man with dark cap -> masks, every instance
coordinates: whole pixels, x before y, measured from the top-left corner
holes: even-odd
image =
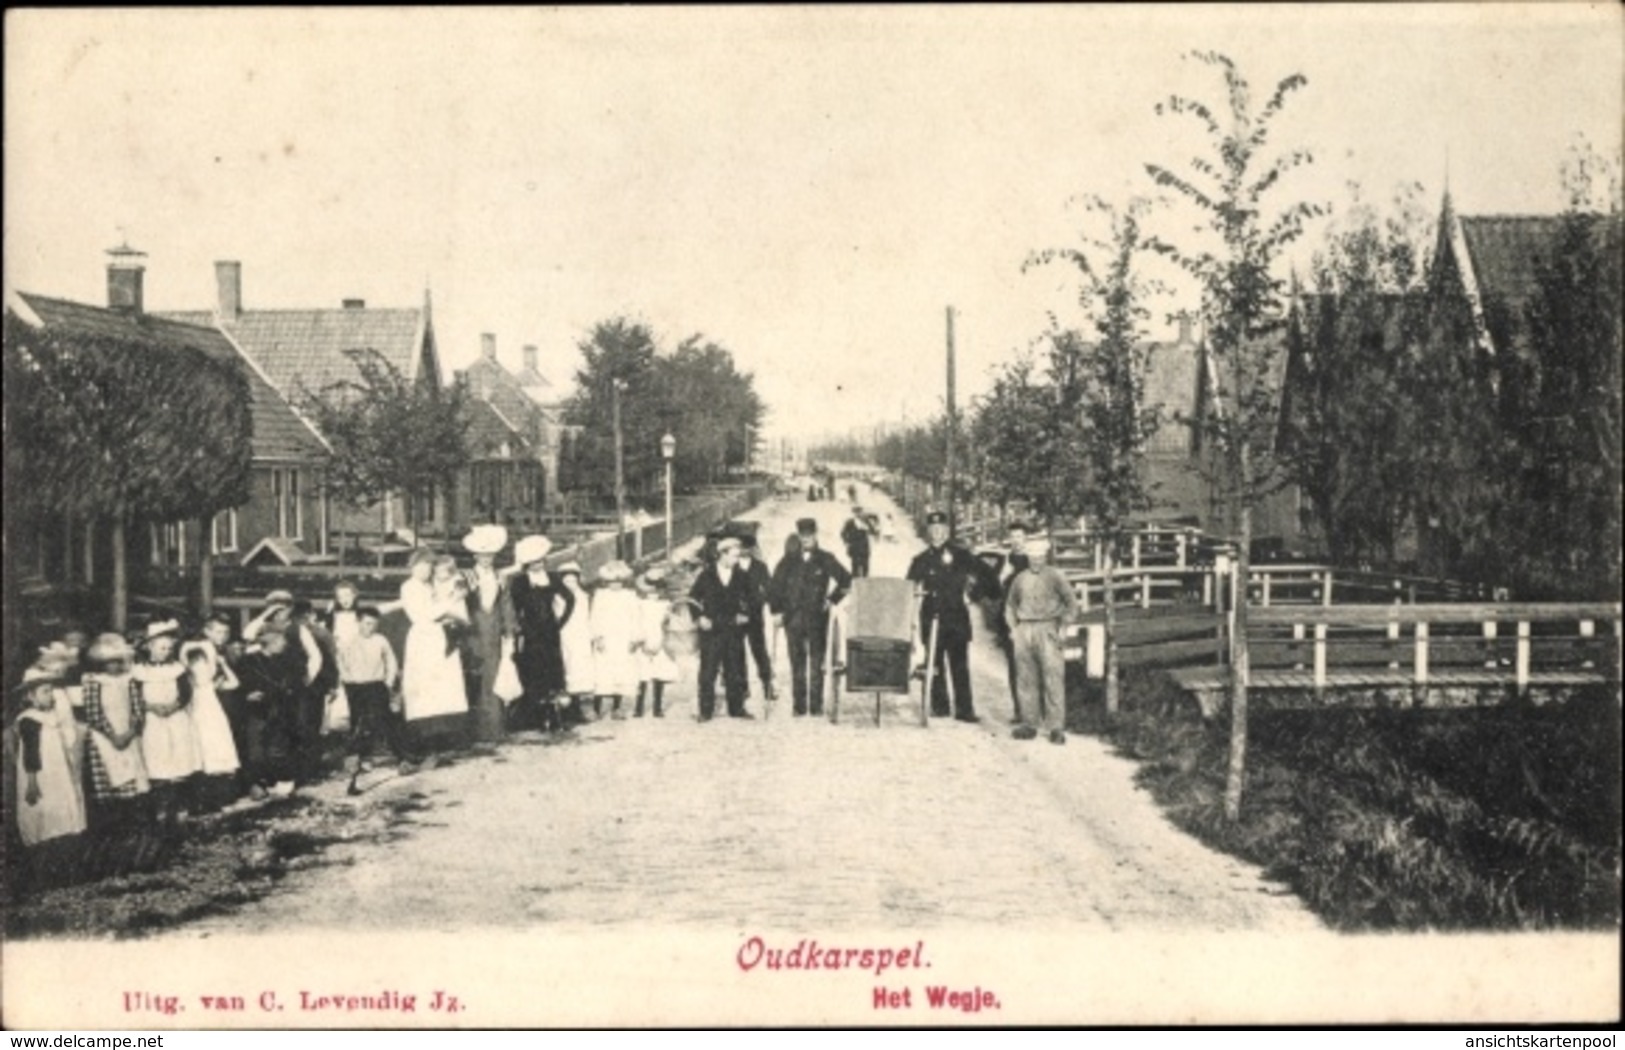
[[[793,711],[797,716],[822,714],[824,679],[824,657],[827,644],[829,610],[844,598],[853,577],[833,555],[818,546],[816,520],[806,517],[796,523],[800,549],[784,556],[774,571],[770,593],[770,605],[776,620],[781,620],[785,629],[792,671]]]
[[[933,510],[926,517],[929,546],[912,560],[906,578],[915,584],[920,601],[919,618],[921,637],[929,644],[933,623],[937,626],[936,657],[931,699],[932,715],[946,718],[950,712],[948,689],[951,677],[954,719],[969,723],[978,722],[973,701],[968,664],[968,646],[971,639],[971,625],[966,593],[973,585],[983,593],[998,593],[999,586],[990,569],[967,549],[950,541],[950,530],[945,513]]]
[[[728,716],[738,718],[753,718],[744,708],[746,692],[745,634],[749,623],[752,587],[737,565],[740,540],[727,536],[716,545],[716,561],[701,571],[694,581],[689,596],[698,611],[697,625],[700,630],[700,661],[698,691],[700,721],[709,721],[714,717],[716,681],[719,671],[723,679]]]

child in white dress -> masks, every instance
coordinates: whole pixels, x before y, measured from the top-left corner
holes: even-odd
[[[36,884],[69,877],[75,838],[86,829],[86,812],[77,766],[71,751],[78,736],[72,725],[72,713],[60,687],[59,672],[53,668],[37,666],[28,668],[18,689],[27,705],[15,720],[19,743],[16,774],[20,797],[15,804],[18,832],[27,850]]]
[[[598,696],[611,698],[611,718],[624,718],[621,708],[622,700],[636,694],[643,674],[642,637],[639,598],[626,585],[631,576],[631,569],[626,563],[617,559],[609,562],[598,571],[599,586],[592,595],[590,619],[595,657],[595,683]]]
[[[230,800],[241,763],[230,721],[218,694],[238,689],[240,684],[224,657],[224,648],[230,637],[230,625],[223,618],[212,617],[203,624],[202,637],[182,645],[182,657],[191,673],[192,711],[199,748],[201,770],[204,780],[199,793],[200,809],[214,812]]]
[[[664,570],[656,567],[646,571],[637,581],[640,610],[640,623],[643,664],[635,712],[635,717],[643,717],[646,696],[652,700],[652,713],[655,718],[663,718],[663,691],[666,684],[677,680],[678,666],[665,647],[670,604],[661,589],[665,579]]]
[[[202,768],[201,750],[191,707],[192,698],[191,679],[187,666],[177,656],[179,621],[168,620],[149,624],[143,644],[144,655],[132,669],[131,693],[133,701],[145,711],[141,740],[147,772],[152,781],[155,815],[162,828],[173,828],[178,821],[185,791]]]

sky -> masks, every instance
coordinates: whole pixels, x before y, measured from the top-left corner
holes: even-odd
[[[500,359],[517,368],[522,344],[538,345],[543,373],[567,387],[592,324],[620,314],[646,321],[668,347],[697,332],[729,348],[768,403],[768,440],[921,420],[942,404],[946,307],[954,307],[961,404],[986,386],[990,370],[1043,332],[1051,312],[1074,322],[1077,283],[1063,267],[1022,267],[1033,251],[1075,245],[1091,227],[1076,198],[1147,193],[1146,161],[1179,164],[1197,145],[1187,125],[1153,111],[1172,92],[1221,101],[1218,74],[1181,56],[1206,48],[1232,56],[1260,96],[1293,72],[1309,78],[1277,122],[1278,145],[1313,150],[1316,162],[1282,184],[1284,196],[1346,205],[1350,179],[1379,199],[1401,182],[1420,182],[1435,204],[1447,178],[1459,212],[1553,212],[1563,205],[1558,166],[1576,134],[1612,156],[1621,151],[1622,14],[1614,4],[1363,6],[934,7],[185,11],[8,11],[5,19],[5,287],[97,303],[105,301],[104,250],[125,241],[146,253],[148,309],[208,308],[214,301],[213,261],[240,260],[247,308],[419,305],[429,290],[443,363],[449,371],[474,359],[482,332],[496,333]]]

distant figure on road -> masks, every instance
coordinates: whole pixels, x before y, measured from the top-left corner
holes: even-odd
[[[1011,578],[1003,616],[1010,630],[1019,699],[1018,722],[1013,735],[1018,739],[1034,739],[1038,734],[1040,722],[1052,743],[1065,744],[1065,677],[1060,638],[1062,624],[1077,611],[1076,600],[1066,579],[1047,562],[1050,548],[1046,538],[1027,543],[1027,565]]]
[[[930,546],[913,559],[906,577],[917,585],[921,637],[929,643],[933,622],[937,624],[936,664],[932,685],[931,706],[934,717],[947,717],[950,711],[947,679],[951,678],[954,719],[969,723],[977,722],[968,667],[968,646],[972,636],[966,593],[973,585],[987,593],[997,593],[998,584],[988,567],[964,547],[950,541],[950,530],[945,513],[933,510],[926,518]]]
[[[786,633],[792,672],[793,710],[797,716],[822,714],[824,678],[823,663],[827,640],[829,610],[843,599],[851,583],[852,576],[836,558],[818,545],[816,520],[806,517],[797,523],[797,549],[788,550],[774,571],[769,601],[776,619],[781,620]]]
[[[728,716],[738,718],[752,718],[743,706],[747,690],[745,655],[745,637],[750,618],[752,585],[736,565],[741,543],[736,537],[726,537],[717,544],[717,560],[696,576],[689,597],[699,610],[697,624],[700,630],[699,717],[702,722],[714,718],[716,681],[719,671],[723,679]]]
[[[863,508],[854,504],[849,520],[842,526],[841,537],[847,551],[852,577],[867,577],[869,573],[872,527],[871,523],[864,513]]]

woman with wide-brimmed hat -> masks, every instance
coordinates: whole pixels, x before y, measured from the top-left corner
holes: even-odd
[[[515,663],[523,688],[523,697],[516,707],[516,726],[521,727],[531,718],[541,727],[554,732],[563,726],[556,699],[566,691],[567,682],[562,651],[562,631],[574,615],[586,615],[586,609],[578,609],[575,595],[550,574],[546,560],[552,545],[546,536],[536,535],[522,538],[515,547],[516,572],[510,584],[516,623]]]
[[[464,573],[468,591],[467,604],[472,628],[471,647],[477,678],[470,691],[474,738],[482,744],[491,745],[502,740],[505,732],[506,705],[496,694],[497,677],[502,660],[505,640],[511,639],[514,631],[512,603],[506,578],[495,569],[495,558],[508,544],[508,530],[499,524],[479,524],[462,539],[463,547],[474,557],[475,565]]]
[[[72,717],[59,694],[63,682],[58,666],[35,665],[27,669],[16,690],[26,705],[17,717],[15,725],[20,746],[17,761],[17,779],[21,791],[15,805],[18,831],[25,846],[33,848],[56,839],[79,834],[86,829],[86,811],[76,763],[71,752],[70,735],[60,723]]]

